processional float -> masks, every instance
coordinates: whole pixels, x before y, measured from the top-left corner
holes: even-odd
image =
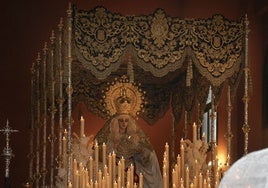
[[[228,83],[227,101],[228,120],[226,136],[227,144],[228,165],[232,158],[232,140],[233,134],[231,128],[232,102],[240,79],[244,74],[244,124],[242,128],[244,135],[244,153],[248,153],[248,136],[250,129],[248,123],[248,114],[249,92],[251,85],[248,58],[248,20],[246,16],[236,21],[229,20],[220,15],[216,15],[208,19],[181,19],[168,16],[162,9],[156,10],[153,14],[146,16],[124,16],[110,12],[102,6],[89,11],[79,10],[74,6],[70,6],[67,12],[67,17],[60,20],[57,32],[52,31],[49,44],[44,45],[43,52],[39,54],[31,69],[32,78],[31,82],[32,88],[31,101],[32,105],[31,118],[31,130],[29,164],[29,182],[33,187],[58,186],[73,187],[78,186],[87,187],[99,186],[104,178],[106,168],[95,163],[95,170],[97,165],[97,171],[88,170],[76,163],[78,159],[73,159],[73,154],[75,147],[82,148],[84,141],[91,139],[82,133],[76,139],[72,137],[73,109],[79,102],[83,101],[91,112],[103,118],[107,116],[103,102],[103,94],[108,82],[123,75],[127,75],[130,81],[140,83],[142,88],[146,93],[146,103],[140,115],[147,123],[153,125],[168,109],[172,107],[173,123],[171,133],[172,140],[169,147],[167,143],[163,160],[163,172],[164,187],[217,187],[220,179],[217,166],[217,146],[215,138],[215,127],[214,120],[218,102],[224,84]],[[209,154],[212,160],[211,169],[208,173],[201,173],[195,158],[185,160],[184,152],[185,146],[189,149],[188,153],[196,151],[200,154],[199,148],[211,147]],[[209,88],[212,88],[211,139],[207,144],[201,134],[202,118],[206,105]],[[175,135],[181,115],[185,115],[184,137],[181,141],[180,148],[181,153],[176,159],[175,154]],[[86,162],[90,164],[97,160],[97,148],[105,149],[100,146],[90,148],[85,154],[89,156]],[[198,117],[197,124],[191,127],[194,105],[197,104]],[[188,138],[189,128],[193,128],[193,140]],[[108,187],[116,187],[119,181],[113,181],[112,185],[104,184]],[[132,187],[143,186],[139,184],[121,185]],[[85,120],[81,117],[81,127]],[[99,171],[102,175],[98,176]]]

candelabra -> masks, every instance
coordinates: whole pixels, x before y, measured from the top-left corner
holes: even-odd
[[[12,152],[12,150],[10,146],[9,145],[9,140],[10,142],[9,135],[13,132],[18,132],[18,130],[14,130],[9,126],[9,122],[8,119],[6,125],[3,130],[2,128],[0,131],[1,133],[2,131],[4,135],[5,133],[6,139],[6,145],[4,149],[3,150],[2,156],[4,157],[5,161],[5,188],[10,187],[9,178],[9,167],[11,159],[14,155]]]

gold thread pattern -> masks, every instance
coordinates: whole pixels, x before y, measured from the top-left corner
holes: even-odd
[[[182,64],[185,60],[185,53],[192,58],[195,65],[201,74],[207,78],[215,86],[219,86],[225,79],[230,77],[238,70],[241,59],[243,32],[243,24],[242,19],[238,21],[232,21],[228,20],[221,15],[215,15],[211,18],[207,19],[180,19],[167,16],[165,12],[161,9],[157,9],[153,14],[146,16],[123,16],[119,14],[112,13],[103,7],[97,7],[90,11],[74,10],[74,23],[76,55],[85,68],[89,69],[94,75],[100,79],[104,79],[120,66],[122,57],[128,45],[133,46],[138,57],[142,60],[138,65],[143,69],[149,71],[156,77],[161,77],[166,75],[171,71],[181,68]]]

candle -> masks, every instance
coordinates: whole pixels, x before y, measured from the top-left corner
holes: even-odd
[[[197,138],[197,127],[195,123],[193,125],[193,143],[195,143]]]
[[[173,184],[175,188],[176,186],[176,176],[175,169],[172,169],[172,186]]]
[[[181,177],[181,182],[180,180],[181,184],[180,182],[181,186],[179,187],[184,188],[184,181]]]
[[[180,153],[181,155],[181,176],[184,180],[184,154],[185,156],[184,151],[184,142],[182,138],[181,143]]]
[[[117,186],[117,182],[115,181],[114,180],[113,188],[119,188]]]
[[[90,181],[90,188],[94,188],[94,184],[92,178]]]
[[[112,157],[112,181],[115,181],[116,179],[116,155],[114,151],[113,150]]]
[[[127,188],[130,188],[130,184],[131,183],[127,182]]]
[[[89,176],[90,180],[93,180],[94,176],[93,178],[93,159],[91,155],[89,158]],[[92,181],[92,183],[93,183],[93,182]]]
[[[102,148],[102,156],[103,168],[103,170],[106,165],[106,154],[107,150],[106,152],[107,148],[106,150],[106,145],[107,144],[103,143]]]
[[[77,160],[75,159],[73,159],[73,166],[72,164],[73,168],[73,179],[74,179],[77,169]]]
[[[102,188],[105,188],[106,186],[106,180],[103,176],[102,181]]]
[[[79,174],[78,170],[76,170],[74,178],[74,188],[79,188]]]
[[[217,180],[215,183],[215,187],[218,187],[218,183],[219,184]]]
[[[203,188],[207,188],[207,183],[206,179],[204,179],[203,184]]]
[[[226,164],[227,169],[225,170],[227,170],[230,164],[230,155],[228,154],[227,153]]]
[[[85,182],[86,185],[89,184],[88,171],[87,167],[84,172]]]
[[[176,171],[175,178],[176,184],[178,187],[179,183],[178,180],[180,179],[179,174],[179,165],[177,164],[176,163],[174,169],[175,167],[175,173]]]
[[[99,157],[99,150],[98,143],[96,140],[94,149],[95,157],[95,163],[96,171],[95,171],[97,175],[99,168],[98,169]]]
[[[181,177],[181,159],[179,154],[178,154],[177,158],[177,162],[178,168],[177,166],[178,170],[177,173],[178,171],[178,179],[182,178]]]
[[[125,183],[125,160],[123,156],[122,155],[121,162],[121,167],[122,173],[121,171],[122,180],[122,184],[124,187]]]
[[[195,187],[199,186],[198,185],[197,182],[197,177],[195,175],[193,181]]]
[[[66,168],[66,154],[67,154],[66,150],[67,146],[66,138],[67,137],[63,136],[62,141],[63,150],[61,151],[63,152],[62,161],[63,162],[62,165],[63,163],[63,168]]]
[[[139,188],[143,188],[143,174],[141,172],[139,175]]]
[[[199,173],[199,178],[198,182],[199,184],[199,188],[202,188],[203,182],[203,178],[202,173]]]
[[[82,163],[79,163],[79,187],[83,187],[83,180],[84,182],[83,177],[84,179],[83,172],[83,167]]]
[[[85,171],[83,166],[81,173],[80,171],[80,179],[79,177],[80,181],[79,179],[80,183],[80,187],[85,187],[86,183],[85,182]]]
[[[67,133],[68,133],[66,129],[64,129],[64,137],[67,138]]]
[[[169,146],[167,142],[165,145],[165,150],[167,157],[168,160],[169,158]]]
[[[130,166],[130,186],[133,187],[134,181],[134,167],[132,163]]]
[[[72,188],[72,183],[70,182],[68,182],[68,188]]]
[[[121,188],[122,186],[121,177],[118,177],[118,188]]]
[[[186,170],[186,174],[185,187],[188,188],[189,188],[189,182],[190,184],[189,179],[189,168],[187,165]]]
[[[80,136],[81,138],[84,137],[84,120],[83,116],[81,116],[80,123]]]
[[[112,173],[112,157],[111,153],[109,153],[108,158],[108,167],[109,165],[108,169],[110,177],[110,182],[109,182],[111,186],[112,184],[112,176],[113,178]]]
[[[127,173],[127,184],[130,184],[130,178],[131,180],[130,173],[130,168],[128,168]]]
[[[106,176],[106,182],[107,188],[111,188],[112,187],[111,184],[111,177],[108,173]]]
[[[166,168],[167,178],[167,183],[169,186],[169,146],[167,142],[165,146],[166,161],[166,167],[167,169]]]
[[[119,161],[118,164],[118,171],[117,169],[118,175],[118,179],[121,178],[121,172],[122,174],[121,165],[121,161]]]
[[[98,182],[96,179],[94,186],[94,188],[98,188],[99,187]]]
[[[98,172],[98,180],[99,186],[102,185],[102,171],[100,169]]]

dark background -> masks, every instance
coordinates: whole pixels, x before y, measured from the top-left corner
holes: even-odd
[[[1,55],[0,64],[0,125],[1,129],[5,126],[8,118],[11,128],[19,130],[19,132],[12,134],[10,143],[15,157],[12,158],[10,167],[11,187],[22,187],[22,183],[27,181],[28,173],[28,160],[27,155],[29,151],[28,128],[30,124],[30,80],[31,76],[30,71],[31,66],[37,56],[37,53],[41,51],[44,45],[44,42],[49,42],[49,37],[53,28],[57,28],[57,24],[59,23],[60,17],[65,16],[69,1],[60,0],[54,1],[27,1],[2,1],[1,4],[0,20],[1,28],[0,51]],[[2,156],[0,159],[0,187],[3,187],[4,173],[4,160]],[[0,133],[0,152],[2,153],[4,146],[4,135]]]

